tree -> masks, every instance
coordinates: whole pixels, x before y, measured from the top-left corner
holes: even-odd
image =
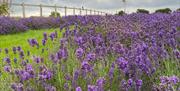
[[[7,15],[8,13],[8,5],[4,3],[5,4],[1,4],[0,7],[0,16],[3,15]]]
[[[144,13],[149,14],[149,11],[144,9],[137,9],[137,13]]]
[[[53,17],[60,17],[60,13],[55,11],[52,11],[50,16]]]
[[[173,11],[169,8],[164,8],[166,9],[159,9],[154,12],[156,13],[171,13]]]
[[[120,11],[115,15],[124,15],[126,13],[124,11]]]

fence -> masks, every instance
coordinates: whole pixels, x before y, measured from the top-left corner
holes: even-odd
[[[30,4],[20,3],[22,4],[16,3],[11,3],[11,6],[20,6],[22,9],[22,15],[25,19],[26,15],[26,8],[24,8],[28,6],[29,7],[39,7],[39,16],[43,16],[43,8],[46,8],[44,7],[49,8],[53,8],[55,12],[58,12],[57,9],[64,9],[64,15],[61,16],[68,16],[68,14],[67,10],[73,10],[73,15],[78,15],[78,14],[75,13],[78,12],[79,12],[79,16],[80,15],[82,15],[82,12],[85,12],[85,15],[104,15],[108,14],[105,12],[88,9],[78,8],[70,7],[66,7],[65,5],[65,7],[54,5],[55,6],[49,5],[44,5],[40,4],[38,5]]]

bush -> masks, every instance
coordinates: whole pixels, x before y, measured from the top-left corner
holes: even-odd
[[[62,19],[60,17],[54,18],[56,17],[35,17],[25,18],[21,18],[17,19],[17,18],[4,17],[0,17],[0,34],[9,34],[14,33],[27,31],[29,29],[43,29],[54,28],[58,28],[60,25],[61,24],[63,23]]]
[[[163,9],[159,9],[154,12],[156,13],[171,13],[173,11],[171,9],[167,8]]]
[[[53,13],[52,11],[50,17],[60,17],[60,13],[58,12],[53,11]]]
[[[28,18],[20,19],[19,21],[25,25],[30,29],[44,29],[51,28],[55,28],[59,27],[62,22],[61,18],[57,17],[58,18],[50,17],[46,18],[48,17],[32,17]]]
[[[8,13],[8,5],[7,4],[4,4],[0,5],[0,16],[3,15],[7,15]]]
[[[144,9],[137,9],[137,13],[144,13],[149,14],[149,11]]]
[[[0,17],[0,34],[9,34],[14,33],[27,31],[27,26],[26,26],[23,24],[12,18],[6,17]]]
[[[124,15],[126,13],[123,11],[119,11],[118,14],[115,15]]]

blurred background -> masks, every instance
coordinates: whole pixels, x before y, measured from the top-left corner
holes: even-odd
[[[171,10],[175,10],[178,8],[180,8],[180,0],[0,0],[0,3],[4,2],[8,2],[9,3],[10,11],[11,16],[22,16],[22,7],[18,6],[11,5],[12,3],[16,3],[21,4],[21,3],[30,4],[41,5],[39,4],[46,5],[55,5],[65,7],[65,6],[69,7],[84,8],[91,9],[104,12],[111,14],[114,14],[120,11],[125,11],[123,12],[129,13],[136,12],[137,9],[145,9],[151,12],[153,12],[158,9],[165,8],[170,8]],[[29,7],[27,6],[25,7],[26,11],[26,16],[34,16],[39,15],[39,7]],[[43,16],[49,16],[54,9],[55,8],[51,8],[47,7],[49,8],[42,8]],[[64,13],[64,9],[59,9],[57,10],[61,15],[65,15]],[[67,10],[68,15],[72,15],[73,10]],[[86,12],[82,12],[82,15],[86,14],[84,13]],[[75,12],[78,14],[81,12]]]

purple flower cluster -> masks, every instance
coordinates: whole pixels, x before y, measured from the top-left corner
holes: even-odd
[[[24,32],[28,30],[29,29],[41,29],[54,28],[58,28],[60,24],[62,24],[64,22],[61,18],[57,17],[58,18],[52,17],[38,17],[22,18],[19,19],[7,17],[0,17],[0,34],[8,34],[20,32]]]
[[[53,75],[52,71],[50,71],[47,67],[43,66],[40,66],[39,68],[40,72],[38,76],[40,80],[47,80],[51,79]]]
[[[21,83],[13,83],[11,86],[11,88],[15,91],[24,91],[23,88],[23,84]]]
[[[127,61],[123,58],[121,57],[117,59],[117,64],[119,68],[120,69],[125,70],[123,69],[127,68],[128,61]]]
[[[7,65],[8,66],[4,66],[4,71],[7,72],[11,72],[11,66]]]
[[[76,90],[77,91],[82,91],[81,87],[77,87]]]
[[[23,24],[19,22],[15,19],[8,17],[1,17],[0,15],[0,34],[4,34],[2,35],[7,34],[8,34],[20,32],[24,32],[27,31],[27,26],[26,26]]]
[[[80,59],[83,57],[84,50],[82,48],[78,48],[78,50],[77,48],[75,53],[77,58]]]
[[[62,25],[63,21],[61,18],[57,17],[58,18],[52,17],[31,17],[29,18],[23,18],[18,21],[19,22],[22,24],[23,24],[29,28],[27,29],[41,29],[54,28],[58,28],[61,23]]]
[[[161,85],[173,84],[174,85],[180,82],[180,78],[179,78],[176,76],[169,76],[171,77],[165,76],[161,76],[160,79]]]
[[[29,44],[33,47],[35,46],[39,47],[39,44],[37,40],[35,39],[28,39]]]
[[[171,91],[174,90],[178,91],[179,89],[179,87],[175,88],[176,87],[176,85],[177,87],[180,82],[180,78],[176,76],[168,76],[170,77],[166,76],[161,76],[160,79],[160,84],[156,85],[153,87],[155,91],[162,90],[164,91],[165,90]]]
[[[135,81],[132,80],[134,79],[129,79],[126,81],[127,80],[122,80],[121,83],[122,90],[128,90],[133,89],[137,91],[139,91],[140,90],[142,85],[143,85],[143,81],[139,79]],[[134,89],[134,87],[135,87],[135,88]]]
[[[24,89],[28,87],[33,82],[38,83],[38,89],[42,88],[46,91],[57,91],[55,90],[69,91],[73,90],[80,91],[84,90],[91,91],[120,91],[118,90],[127,91],[145,91],[148,87],[151,91],[156,83],[153,83],[152,80],[155,80],[155,77],[160,77],[160,88],[161,87],[168,87],[168,89],[176,87],[177,84],[179,84],[179,77],[175,76],[170,77],[157,75],[160,72],[156,70],[168,70],[164,67],[166,60],[171,60],[177,68],[178,67],[179,49],[178,43],[179,33],[178,28],[180,25],[180,14],[176,12],[169,14],[140,14],[142,13],[119,16],[114,16],[110,15],[106,16],[73,16],[63,17],[62,19],[66,21],[65,23],[60,26],[60,29],[63,34],[63,38],[58,39],[58,35],[57,31],[53,32],[49,34],[45,33],[43,34],[42,45],[41,47],[36,39],[29,39],[28,41],[31,47],[36,46],[40,48],[43,47],[42,54],[46,49],[50,49],[47,43],[52,43],[54,51],[49,50],[48,55],[42,56],[38,56],[31,54],[25,61],[26,57],[24,52],[21,47],[13,47],[13,52],[15,56],[19,52],[20,59],[14,61],[14,63],[21,62],[21,67],[17,69],[13,69],[11,64],[11,60],[9,56],[9,50],[4,50],[7,57],[3,60],[7,63],[4,67],[4,71],[11,74],[15,73],[17,80],[15,84],[12,87],[13,90]],[[31,62],[31,59],[27,59],[33,55],[33,62]],[[36,28],[35,24],[32,26]]]
[[[20,70],[19,69],[15,70],[15,74],[20,78],[20,82],[26,81],[31,79],[35,77],[35,72],[31,64],[27,64],[24,69]]]
[[[64,18],[72,22],[60,26],[62,31],[64,26],[65,32],[63,38],[70,40],[66,42],[74,48],[75,46],[75,55],[81,64],[80,68],[78,68],[79,72],[79,75],[83,77],[87,81],[88,89],[94,91],[99,87],[96,85],[88,85],[92,84],[90,80],[94,79],[98,76],[99,72],[95,72],[98,68],[102,70],[108,68],[109,70],[108,77],[109,81],[105,78],[110,84],[115,84],[115,80],[114,82],[113,79],[118,79],[122,81],[122,87],[124,83],[125,89],[141,90],[142,86],[143,88],[144,79],[136,79],[144,76],[152,76],[158,69],[161,64],[160,64],[164,59],[173,58],[178,58],[177,43],[178,43],[177,38],[178,33],[177,29],[180,25],[178,24],[180,19],[179,17],[179,13],[175,12],[171,14],[148,14],[150,15],[144,14],[133,14],[122,16],[107,16],[101,17],[97,16],[89,17],[80,17],[82,16]],[[77,24],[82,27],[79,30],[76,26],[72,32],[69,26],[73,26]],[[130,80],[123,81],[124,78],[128,78]],[[96,29],[98,25],[101,30]],[[117,76],[118,73],[122,76]],[[77,82],[72,81],[72,84]],[[79,86],[77,83],[75,87]],[[165,16],[167,18],[161,18]],[[173,17],[173,20],[169,19]],[[113,60],[109,58],[111,56]],[[112,65],[108,64],[112,63]],[[73,31],[76,30],[76,32]],[[71,41],[73,39],[75,40]]]

